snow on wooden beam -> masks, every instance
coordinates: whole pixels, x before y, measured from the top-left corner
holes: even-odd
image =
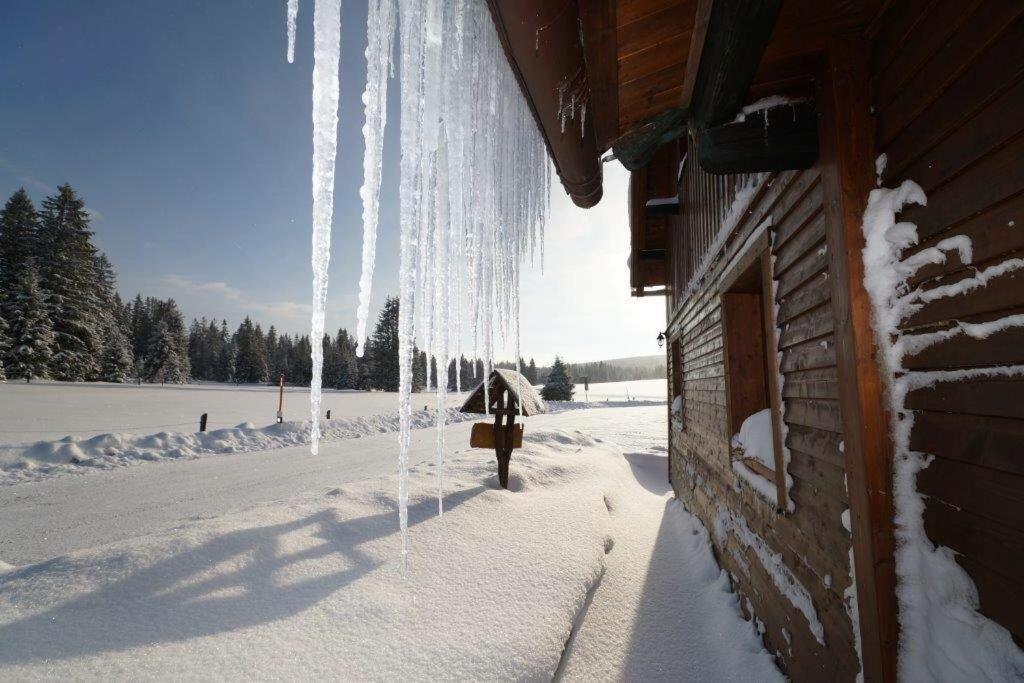
[[[818,159],[817,113],[812,102],[802,101],[777,105],[748,114],[740,120],[701,130],[699,134],[698,159],[701,166],[707,172],[717,174],[731,174],[809,169]]]

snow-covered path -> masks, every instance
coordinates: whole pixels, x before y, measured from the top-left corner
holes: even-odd
[[[672,497],[667,479],[664,440],[646,446],[642,437],[629,443],[623,451],[636,480],[606,496],[614,545],[606,557],[604,573],[576,625],[556,678],[567,680],[708,681],[779,681],[783,679],[749,623],[736,618],[738,609],[727,578],[710,554],[707,530]]]
[[[410,496],[411,556],[406,578],[397,569],[398,534],[395,510],[394,433],[333,443],[338,452],[311,456],[302,448],[167,462],[6,486],[0,516],[17,509],[18,547],[35,560],[62,546],[82,549],[32,564],[0,569],[0,680],[63,678],[82,680],[193,678],[248,680],[255,678],[393,680],[546,680],[558,675],[569,679],[778,680],[778,673],[715,563],[705,529],[667,495],[664,441],[666,409],[661,406],[576,410],[528,419],[525,447],[512,458],[511,491],[496,490],[494,458],[486,451],[465,449],[469,425],[452,427],[444,517],[436,517],[432,458],[433,430],[416,430]]]

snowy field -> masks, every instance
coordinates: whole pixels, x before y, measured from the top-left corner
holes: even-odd
[[[262,427],[275,421],[278,398],[277,387],[226,384],[148,385],[92,383],[78,384],[39,381],[29,384],[12,381],[0,384],[0,413],[6,417],[0,425],[0,445],[59,440],[68,436],[80,439],[108,433],[149,435],[161,432],[185,432],[197,430],[200,414],[208,413],[208,429],[229,428],[246,422]],[[322,411],[332,410],[332,417],[347,418],[394,414],[397,410],[397,393],[324,390]],[[664,401],[666,382],[662,380],[592,384],[588,393],[590,401],[624,401],[629,397],[647,401]],[[286,420],[309,420],[309,388],[289,387],[285,389],[284,412]],[[413,395],[413,409],[435,405],[433,394]],[[574,399],[584,401],[583,385],[579,385]],[[449,405],[457,406],[462,400],[455,394],[449,398]]]
[[[468,448],[468,423],[449,430],[443,516],[438,517],[432,429],[415,430],[410,485],[410,557],[406,576],[399,569],[393,434],[327,443],[319,457],[299,447],[60,477],[0,488],[0,508],[15,542],[4,544],[0,557],[16,567],[0,568],[0,679],[280,678],[537,680],[564,679],[781,680],[753,625],[743,620],[726,576],[715,564],[705,528],[671,498],[666,478],[664,405],[567,410],[526,420],[526,446],[513,455],[510,492],[497,489],[493,454]],[[387,460],[384,474],[373,468]]]
[[[208,413],[208,429],[232,427],[244,423],[264,426],[275,421],[278,402],[278,387],[228,384],[148,385],[92,383],[76,384],[49,382],[24,383],[12,381],[0,384],[0,413],[6,417],[0,427],[0,444],[57,440],[67,436],[82,438],[110,433],[143,434],[196,431],[201,413]],[[332,417],[363,417],[396,413],[397,393],[324,390],[322,411],[332,410]],[[284,414],[286,420],[309,420],[309,388],[289,387],[285,389]],[[414,396],[413,407],[434,406],[434,396]],[[456,405],[459,398],[453,397],[450,404]]]
[[[665,378],[657,379],[591,384],[589,390],[585,393],[583,384],[577,384],[574,399],[582,402],[586,397],[591,402],[609,401],[620,402],[631,400],[647,402],[652,401],[663,402],[667,400],[667,382]]]
[[[305,446],[309,440],[309,389],[285,389],[285,422],[277,425],[274,420],[278,397],[277,388],[215,384],[154,386],[148,385],[39,383],[0,383],[0,409],[9,420],[0,427],[0,485],[36,480],[56,475],[90,469],[109,469],[131,464]],[[320,425],[326,443],[398,431],[397,394],[382,392],[327,391],[324,395],[322,413],[332,412]],[[664,402],[657,392],[665,386],[663,381],[653,380],[645,382],[596,384],[589,393],[590,405],[608,407]],[[433,393],[413,395],[413,427],[423,428],[435,425]],[[455,423],[474,418],[457,412],[465,394],[449,396],[448,422]],[[581,386],[575,402],[553,402],[548,407],[555,412],[586,407]],[[210,414],[206,433],[198,433],[198,414]]]

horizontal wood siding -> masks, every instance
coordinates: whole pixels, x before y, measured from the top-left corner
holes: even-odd
[[[766,626],[765,641],[795,680],[853,680],[859,670],[851,622],[842,596],[851,583],[848,568],[851,540],[840,519],[849,502],[845,486],[841,420],[838,398],[820,172],[817,168],[755,177],[711,177],[688,160],[680,185],[681,211],[670,224],[671,269],[670,338],[680,340],[684,403],[683,417],[672,421],[670,456],[671,479],[677,495],[713,530],[721,506],[739,517],[779,555],[810,595],[825,632],[825,647],[813,637],[805,617],[782,595],[756,555],[732,534],[712,534],[717,553],[744,599]],[[780,364],[784,378],[783,397],[794,513],[780,514],[739,479],[731,469],[723,344],[722,278],[757,228],[769,217],[777,294]],[[737,189],[754,185],[757,189],[743,206],[732,206]],[[729,215],[740,216],[730,234],[722,236],[722,220]]]
[[[928,206],[906,209],[900,219],[917,224],[922,243],[908,255],[954,235],[967,235],[974,245],[974,264],[963,264],[955,254],[946,263],[924,267],[910,282],[927,290],[976,276],[978,271],[1024,259],[1024,3],[1014,0],[971,2],[940,0],[933,2],[892,3],[878,21],[870,56],[878,151],[889,158],[882,182],[891,188],[906,179],[917,181],[928,196]],[[944,382],[909,393],[907,403],[915,418],[910,447],[936,457],[918,476],[918,490],[925,495],[925,530],[932,542],[951,548],[978,588],[981,612],[1007,628],[1022,643],[1024,636],[1024,397],[1024,377],[980,377]],[[1010,271],[960,296],[937,298],[903,321],[902,332],[911,336],[955,328],[958,322],[987,322],[1024,312],[1024,269]],[[989,366],[1024,366],[1024,327],[1012,327],[981,340],[957,333],[906,358],[905,367],[913,371],[967,370]]]

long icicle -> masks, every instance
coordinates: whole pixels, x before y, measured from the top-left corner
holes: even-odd
[[[400,128],[401,148],[400,177],[400,257],[399,280],[400,297],[399,320],[399,416],[400,420],[398,470],[399,479],[398,490],[399,523],[401,540],[400,565],[403,573],[407,568],[408,545],[408,458],[411,424],[411,397],[414,356],[416,272],[418,249],[419,216],[421,192],[420,181],[420,148],[418,144],[421,119],[421,106],[420,95],[423,86],[421,76],[422,42],[422,0],[399,0],[399,28],[401,44],[400,72],[402,96]]]
[[[323,345],[330,251],[338,119],[340,42],[341,31],[340,16],[340,0],[316,0],[314,6],[314,61],[312,94],[313,106],[313,156],[312,189],[313,218],[312,251],[313,289],[311,327],[312,364],[311,395],[311,452],[317,455],[319,447]]]
[[[374,270],[379,215],[379,197],[381,184],[384,136],[387,120],[387,88],[396,20],[395,0],[371,0],[368,13],[367,26],[368,41],[365,53],[367,68],[367,83],[362,97],[365,120],[362,131],[364,139],[364,156],[363,163],[364,181],[360,191],[363,226],[362,269],[359,284],[356,337],[356,356],[363,357]]]
[[[438,512],[443,512],[446,400],[451,344],[454,340],[457,377],[460,372],[462,320],[469,324],[473,338],[473,372],[483,383],[489,411],[490,389],[486,381],[494,364],[496,331],[501,341],[515,341],[518,366],[520,266],[525,253],[539,246],[542,255],[551,169],[544,144],[504,54],[485,5],[477,0],[397,0],[400,43],[401,147],[400,225],[401,233],[399,344],[399,512],[403,568],[408,556],[408,458],[413,368],[423,356],[437,399]],[[470,280],[463,289],[461,279],[464,273]],[[479,378],[478,361],[484,372]]]

